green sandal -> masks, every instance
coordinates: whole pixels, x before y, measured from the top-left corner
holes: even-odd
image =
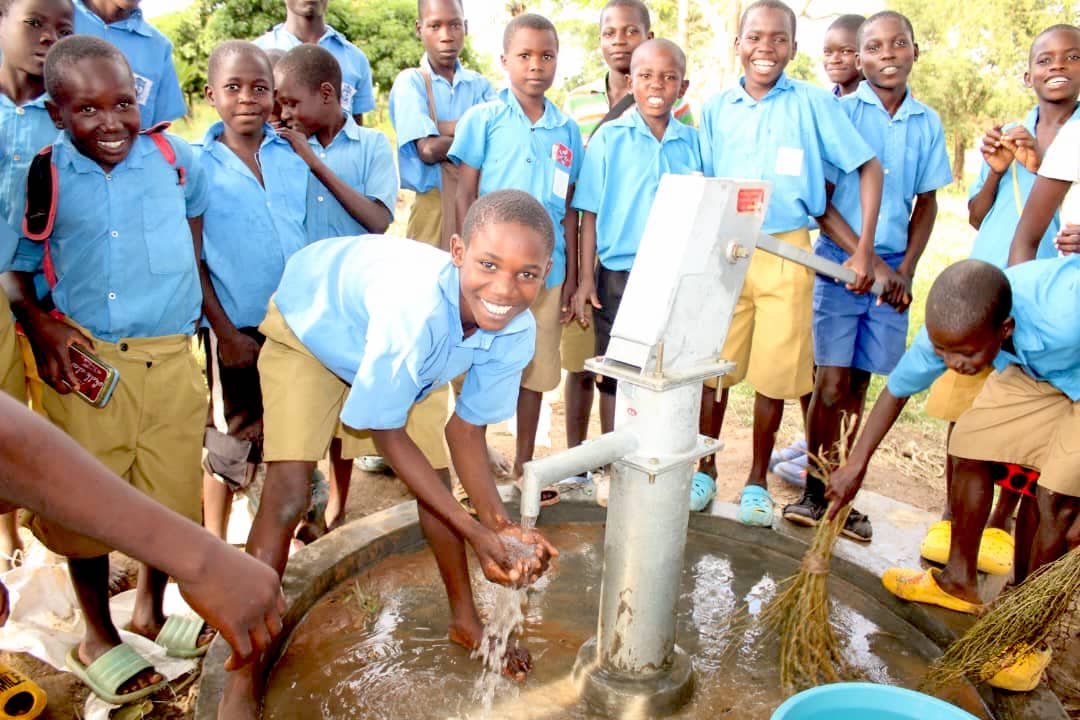
[[[67,656],[67,667],[101,699],[113,705],[124,705],[151,695],[167,685],[165,680],[129,693],[117,694],[117,690],[126,682],[148,669],[153,669],[153,665],[134,650],[131,646],[122,643],[108,651],[88,666],[83,664],[78,655],[78,646],[71,649]]]
[[[210,643],[199,646],[198,641],[206,622],[198,617],[174,615],[168,617],[154,641],[158,645],[165,648],[167,656],[189,659],[204,656],[209,649]]]

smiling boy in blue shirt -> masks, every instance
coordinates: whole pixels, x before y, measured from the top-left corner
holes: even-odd
[[[846,173],[858,170],[862,205],[859,245],[850,263],[859,278],[858,289],[867,290],[882,184],[881,166],[830,92],[787,77],[783,71],[795,54],[795,13],[780,0],[759,0],[748,7],[741,18],[736,46],[745,74],[738,85],[710,99],[703,109],[700,133],[704,169],[707,176],[764,179],[774,184],[761,230],[809,252],[808,218],[822,216],[826,208],[825,167],[827,163]],[[722,393],[717,403],[715,383],[706,383],[702,404],[701,432],[719,437],[729,387],[745,379],[755,388],[753,463],[740,498],[739,521],[747,525],[772,526],[773,507],[766,480],[768,464],[782,416],[784,400],[799,398],[807,402],[813,386],[812,305],[813,271],[764,252],[754,252],[721,356],[736,363],[736,371],[721,378]],[[716,477],[714,456],[702,461],[701,472]]]
[[[835,463],[843,416],[861,418],[870,374],[889,375],[904,351],[912,283],[917,264],[929,239],[937,213],[936,190],[952,182],[941,121],[935,112],[911,96],[907,81],[919,52],[909,20],[898,12],[884,11],[868,18],[856,32],[857,63],[866,78],[854,92],[840,100],[841,107],[884,166],[884,181],[874,247],[874,275],[886,285],[880,300],[868,294],[858,294],[828,278],[816,277],[813,296],[815,384],[807,420],[808,448],[826,464]],[[838,213],[828,212],[821,219],[822,234],[814,249],[816,255],[844,264],[856,250],[861,217],[860,182],[857,173],[832,174],[836,186],[829,201]],[[801,500],[784,508],[783,517],[798,524],[816,525],[825,509],[824,484],[817,469],[808,471]],[[859,541],[870,538],[848,527],[844,534]]]
[[[465,219],[465,240],[455,234],[449,254],[421,243],[407,243],[380,235],[321,240],[292,257],[261,329],[268,337],[258,363],[265,401],[267,478],[258,513],[249,536],[248,551],[281,572],[285,568],[289,536],[308,502],[311,470],[336,436],[342,439],[344,455],[351,455],[364,429],[373,434],[378,450],[417,496],[421,525],[444,579],[450,604],[449,638],[454,642],[474,650],[482,639],[482,627],[472,595],[464,544],[473,546],[485,575],[494,582],[511,585],[541,574],[554,550],[539,534],[525,532],[511,522],[501,503],[487,461],[485,426],[508,418],[514,410],[514,391],[531,356],[536,327],[528,309],[543,286],[553,243],[553,228],[543,208],[524,192],[502,190],[479,199]],[[475,519],[461,507],[404,429],[411,406],[464,372],[464,385],[445,433],[458,475],[479,513]],[[259,667],[231,675],[218,716],[223,719],[257,717],[256,683]],[[515,537],[535,545],[535,557],[510,557],[502,539]],[[520,648],[505,657],[507,673],[523,677],[531,662]]]
[[[15,312],[32,343],[42,378],[48,383],[42,402],[47,416],[116,473],[160,503],[198,522],[200,516],[199,460],[207,405],[201,373],[188,345],[200,315],[201,297],[198,264],[201,216],[206,206],[206,181],[185,142],[172,136],[163,139],[175,157],[171,163],[163,147],[141,133],[134,77],[120,50],[97,38],[76,34],[57,43],[46,58],[45,71],[49,113],[66,132],[53,144],[51,160],[59,189],[47,244],[21,239],[8,284]],[[66,556],[87,627],[82,643],[70,652],[67,664],[103,698],[126,703],[161,685],[162,677],[119,638],[108,611],[108,548],[38,517],[33,523],[34,532],[54,551]],[[141,574],[131,629],[185,654],[203,653],[211,636],[196,623],[185,642],[172,645],[172,630],[185,621],[163,616],[161,603],[167,577],[151,567]],[[92,407],[70,391],[78,382],[68,353],[72,344],[86,348],[119,371],[120,381],[104,408]],[[44,262],[56,308],[68,322],[56,320],[38,305],[32,279]],[[115,678],[111,685],[91,678],[101,671]]]
[[[338,60],[342,74],[341,107],[362,125],[362,114],[375,110],[375,101],[370,64],[366,55],[340,32],[324,22],[328,0],[285,0],[286,10],[286,22],[277,25],[253,41],[264,50],[278,49],[286,52],[304,43],[314,44],[325,48]]]
[[[567,259],[577,258],[578,213],[571,208],[573,193],[582,162],[583,148],[578,125],[544,97],[554,80],[559,45],[557,33],[549,19],[529,13],[515,17],[504,30],[502,63],[509,76],[510,87],[500,91],[498,100],[473,107],[459,121],[449,156],[462,169],[458,192],[458,214],[461,219],[475,199],[497,189],[513,188],[527,191],[547,209],[555,228],[555,245],[545,289],[532,309],[537,325],[536,353],[523,376],[517,405],[517,442],[513,476],[520,479],[524,463],[532,459],[543,393],[557,388],[561,377],[559,347],[563,325],[573,317],[570,305],[578,280],[578,264]]]
[[[187,114],[187,109],[179,83],[172,54],[173,50],[170,40],[146,20],[137,0],[123,0],[119,2],[108,2],[104,0],[74,0],[76,9],[75,20],[75,32],[101,38],[118,47],[128,60],[134,74],[142,128],[149,128],[161,122],[179,119]]]
[[[196,151],[196,161],[205,173],[209,190],[207,207],[203,217],[202,268],[203,310],[209,326],[200,331],[207,354],[207,378],[211,393],[211,413],[207,420],[203,484],[204,526],[220,537],[224,537],[234,490],[249,486],[262,452],[262,402],[255,362],[264,339],[257,327],[265,317],[267,302],[279,283],[287,258],[307,244],[305,195],[309,175],[306,164],[266,122],[273,106],[274,88],[270,62],[261,49],[246,41],[228,41],[216,47],[209,58],[206,97],[221,119],[209,127]]]

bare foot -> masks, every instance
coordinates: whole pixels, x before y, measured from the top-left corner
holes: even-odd
[[[503,674],[516,681],[524,681],[532,668],[532,656],[526,647],[517,643],[515,639],[510,639],[503,661]],[[474,630],[470,630],[458,625],[452,624],[448,631],[449,639],[471,651],[476,651],[479,646],[479,639],[483,632],[482,627],[478,625]]]
[[[161,682],[166,679],[152,667],[143,670],[128,679],[115,690],[115,694],[122,695],[134,692]],[[115,646],[89,646],[85,639],[80,645],[78,651],[79,661],[87,668],[95,661]]]
[[[949,574],[948,566],[935,575],[935,579],[939,587],[945,592],[954,597],[973,603],[979,604],[982,602],[978,594],[977,588],[973,588],[962,582],[954,580]]]
[[[513,467],[512,463],[493,447],[489,444],[487,447],[488,453],[488,459],[491,470],[497,479],[505,480],[511,477],[513,471]]]
[[[226,682],[218,712],[218,720],[260,720],[261,711],[256,680],[256,671],[253,666],[248,666],[227,674]]]

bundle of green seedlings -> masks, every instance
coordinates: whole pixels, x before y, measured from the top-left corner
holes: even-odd
[[[831,601],[827,586],[833,548],[850,512],[850,506],[844,506],[830,522],[824,519],[818,524],[812,544],[802,559],[798,573],[777,583],[777,592],[756,616],[751,616],[746,606],[737,612],[726,634],[729,641],[744,633],[762,630],[775,633],[779,639],[779,670],[781,686],[789,694],[818,685],[861,679],[861,674],[843,656],[843,644],[830,619]],[[842,465],[846,461],[848,441],[856,426],[854,417],[846,416],[841,423],[841,437],[836,446],[837,465],[832,465],[820,455],[809,454],[823,480],[827,483],[831,467]]]
[[[964,635],[949,646],[943,655],[932,663],[920,688],[929,692],[963,679],[979,682],[985,681],[1016,662],[1027,653],[1038,649],[1060,628],[1064,619],[1077,611],[1080,600],[1080,548],[1076,548],[1033,573],[1027,580],[996,599],[982,616]]]

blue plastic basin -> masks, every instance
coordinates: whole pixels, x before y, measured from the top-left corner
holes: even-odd
[[[869,683],[838,683],[817,687],[800,693],[788,699],[771,715],[771,720],[873,720],[977,720],[975,716],[951,704],[934,697],[914,691],[892,686]]]

